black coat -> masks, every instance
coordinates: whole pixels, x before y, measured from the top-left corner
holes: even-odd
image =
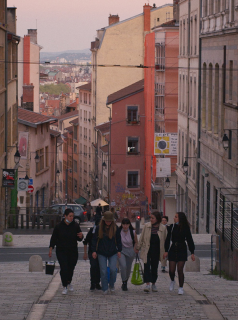
[[[95,232],[96,227],[95,229],[95,227],[91,227],[86,236],[83,242],[84,245],[88,245],[88,254],[91,254],[92,252],[92,242],[93,236]]]
[[[77,233],[82,232],[80,227],[79,224],[74,221],[74,219],[68,226],[63,220],[58,224],[56,225],[53,231],[50,242],[50,247],[54,248],[56,246],[61,249],[65,248],[70,249],[77,249],[77,241],[83,241],[77,235]]]
[[[187,261],[187,245],[188,245],[189,250],[193,255],[194,253],[195,247],[191,233],[191,232],[189,227],[185,227],[184,229],[180,229],[180,226],[176,224],[172,224],[167,228],[168,232],[167,237],[165,243],[165,252],[168,252],[168,260],[171,261]],[[172,238],[171,235],[171,230],[172,232]]]
[[[97,252],[97,254],[100,254],[107,257],[110,257],[122,251],[121,235],[120,234],[121,230],[116,226],[116,232],[115,236],[110,239],[106,234],[106,233],[103,234],[103,238],[99,240],[98,235],[99,230],[99,226],[98,225],[93,236],[92,243],[92,252]]]

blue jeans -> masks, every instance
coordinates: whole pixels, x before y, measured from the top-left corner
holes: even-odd
[[[99,262],[101,279],[102,291],[104,291],[108,290],[108,286],[107,267],[107,262],[108,260],[108,265],[110,269],[110,281],[109,286],[110,288],[114,288],[114,284],[116,280],[116,272],[117,258],[117,254],[114,255],[110,257],[108,257],[98,254],[98,260]]]

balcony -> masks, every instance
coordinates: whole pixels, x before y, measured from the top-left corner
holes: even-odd
[[[135,125],[136,125],[140,124],[140,120],[136,119],[130,120],[131,119],[126,119],[128,124]]]
[[[155,83],[155,96],[164,96],[165,94],[165,84],[163,83]]]

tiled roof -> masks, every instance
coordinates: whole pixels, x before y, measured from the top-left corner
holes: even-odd
[[[73,132],[73,126],[70,126],[64,129],[65,130],[69,132]]]
[[[79,123],[79,118],[77,118],[69,122],[70,123],[74,125],[78,125]]]
[[[18,122],[32,127],[37,127],[37,125],[39,125],[43,123],[48,123],[54,121],[54,122],[58,120],[54,117],[51,117],[47,116],[31,111],[22,108],[18,108]]]
[[[126,98],[130,96],[138,93],[143,91],[144,89],[144,79],[141,80],[120,90],[109,95],[107,99],[107,105],[117,102]]]
[[[168,21],[164,23],[153,28],[152,29],[152,30],[163,27],[179,27],[178,22],[176,25],[176,20],[171,20],[169,21]]]
[[[106,122],[104,123],[99,125],[94,128],[100,131],[102,135],[106,135],[104,134],[109,133],[110,129],[110,122]]]
[[[73,117],[78,116],[78,110],[74,110],[74,111],[69,112],[62,115],[55,117],[59,120],[62,120]]]
[[[103,145],[105,146],[101,146],[100,148],[103,153],[108,153],[109,147],[108,145]]]
[[[57,137],[61,135],[61,133],[55,130],[50,129],[49,132],[50,130],[50,135],[51,135],[55,137]]]
[[[91,82],[90,82],[86,84],[75,88],[78,88],[76,89],[89,91],[91,92]]]

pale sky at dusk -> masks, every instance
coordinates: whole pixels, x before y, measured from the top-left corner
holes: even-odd
[[[109,14],[118,14],[120,17],[120,21],[127,19],[143,12],[143,6],[145,2],[151,5],[155,3],[157,7],[164,4],[172,4],[172,0],[109,0],[32,0],[7,0],[7,7],[17,7],[17,35],[22,37],[27,33],[27,29],[35,29],[37,19],[38,39],[38,44],[44,47],[41,51],[50,51],[79,50],[89,48],[96,35],[96,30],[108,25],[108,18]]]

